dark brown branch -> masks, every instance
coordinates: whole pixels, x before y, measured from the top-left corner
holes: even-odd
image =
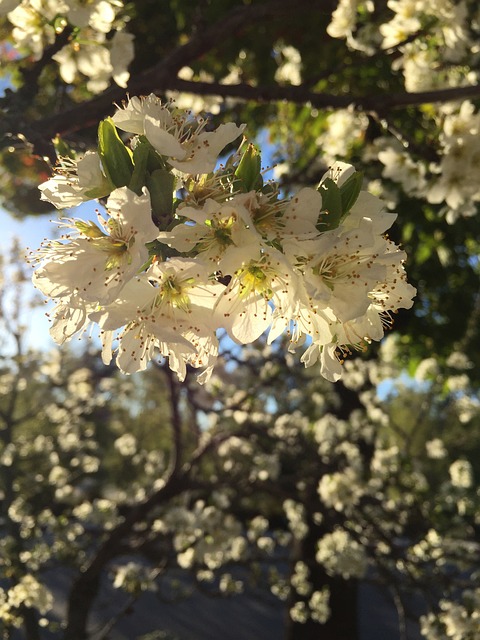
[[[231,38],[237,35],[241,30],[249,28],[256,23],[266,19],[279,17],[291,10],[290,0],[274,0],[263,4],[236,7],[222,18],[202,32],[195,33],[188,42],[175,48],[155,66],[131,78],[127,90],[114,85],[95,98],[67,111],[42,120],[12,132],[14,134],[22,134],[31,142],[39,145],[41,137],[45,141],[54,137],[57,133],[63,135],[85,129],[96,124],[112,111],[112,105],[121,101],[127,94],[136,95],[153,92],[161,93],[169,89],[175,89],[174,84],[179,70],[184,66],[190,64],[205,54],[217,48],[219,43],[223,43],[226,33]],[[309,6],[308,0],[297,0],[297,10],[300,3]]]
[[[32,64],[22,69],[22,87],[14,94],[16,100],[19,94],[22,94],[24,98],[30,98],[35,95],[38,88],[38,82],[43,69],[52,62],[53,56],[58,52],[69,42],[73,29],[68,25],[60,34],[56,36],[55,41],[44,49],[42,57]]]
[[[196,95],[212,95],[262,103],[284,101],[302,105],[309,104],[313,107],[324,109],[338,109],[352,106],[358,110],[382,114],[390,110],[431,103],[454,101],[480,97],[480,84],[419,92],[406,92],[363,96],[326,94],[313,92],[302,86],[253,86],[246,84],[225,85],[220,83],[196,82],[171,77],[164,69],[154,80],[154,74],[145,75],[130,85],[131,94],[139,95],[151,92],[162,93],[168,90],[192,93]],[[109,90],[100,97],[70,110],[35,123],[25,134],[28,139],[33,131],[37,138],[41,131],[42,136],[51,138],[56,134],[64,135],[81,130],[95,123],[112,111],[112,105],[125,97],[124,91],[117,87]]]
[[[197,82],[177,78],[169,84],[167,89],[193,93],[197,95],[214,95],[222,97],[236,97],[240,99],[260,102],[285,101],[300,104],[310,104],[314,107],[321,108],[345,108],[352,106],[363,111],[373,111],[379,113],[392,109],[438,102],[445,102],[470,98],[480,97],[480,84],[419,92],[405,92],[364,96],[326,94],[313,92],[303,86],[281,86],[277,85],[260,87],[245,84],[227,85],[219,83]]]
[[[208,52],[217,49],[227,33],[230,38],[266,19],[276,19],[292,9],[289,0],[277,0],[261,4],[236,7],[222,18],[205,30],[196,32],[187,43],[176,47],[155,66],[131,78],[128,87],[129,95],[141,95],[153,92],[161,94],[168,90],[188,92],[198,95],[212,95],[262,103],[284,101],[303,105],[308,104],[319,109],[337,109],[352,106],[358,110],[377,113],[381,116],[390,110],[429,103],[449,101],[480,97],[480,85],[448,88],[414,93],[406,92],[358,96],[352,95],[338,95],[313,92],[308,85],[298,86],[253,86],[246,84],[227,85],[220,83],[192,82],[177,78],[178,71],[184,66],[190,64]],[[26,137],[34,146],[34,152],[41,153],[47,143],[57,134],[64,136],[93,126],[112,112],[114,104],[125,98],[127,94],[126,90],[114,85],[98,96],[71,109],[33,123],[17,123],[15,130],[7,133]],[[297,5],[304,4],[308,9],[309,3],[305,0],[298,0]],[[14,104],[14,94],[8,98]]]
[[[443,102],[480,96],[480,85],[445,89],[414,93],[407,92],[364,96],[327,94],[312,91],[308,85],[298,86],[282,86],[278,85],[256,86],[246,84],[226,85],[221,83],[193,82],[177,78],[178,71],[184,66],[190,64],[208,52],[217,49],[227,33],[232,37],[266,19],[276,19],[292,9],[289,0],[277,0],[261,4],[236,7],[215,23],[202,31],[197,31],[186,44],[177,46],[156,65],[130,79],[128,90],[129,95],[141,95],[153,92],[161,94],[168,90],[173,90],[201,95],[212,95],[261,103],[285,101],[297,104],[308,104],[319,109],[337,109],[352,106],[359,110],[383,114],[393,109],[433,102]],[[115,85],[98,96],[71,109],[33,123],[18,123],[13,135],[25,136],[34,146],[34,152],[42,154],[46,144],[57,134],[64,136],[94,126],[103,118],[111,113],[114,105],[126,97],[127,91]],[[297,4],[303,4],[308,8],[307,0],[298,0]],[[14,103],[14,94],[8,99]]]
[[[180,477],[172,474],[166,481],[163,487],[154,493],[150,498],[136,506],[124,520],[110,533],[89,564],[83,571],[72,586],[69,597],[68,606],[67,625],[64,636],[65,640],[85,640],[89,613],[98,592],[102,570],[119,551],[123,539],[130,534],[135,524],[143,519],[154,507],[167,501],[184,491],[188,485],[188,480],[186,476]]]
[[[164,374],[167,378],[170,395],[170,407],[171,413],[170,417],[172,433],[172,448],[169,466],[169,476],[178,473],[181,464],[183,452],[182,427],[182,422],[180,414],[180,409],[179,384],[176,375],[168,366],[163,367]]]
[[[137,504],[117,527],[111,531],[90,562],[84,569],[71,588],[68,603],[67,625],[64,636],[65,640],[85,640],[88,618],[93,603],[97,596],[102,572],[108,564],[124,547],[124,541],[133,531],[136,524],[142,521],[158,506],[166,503],[186,490],[195,488],[196,484],[191,477],[195,467],[209,451],[225,439],[231,437],[233,433],[227,433],[213,437],[198,448],[192,455],[187,463],[180,469],[177,461],[171,468],[164,485],[143,502]]]
[[[192,61],[196,60],[206,53],[217,48],[217,44],[223,42],[227,33],[230,39],[242,30],[250,27],[255,23],[271,17],[275,18],[291,11],[291,2],[287,0],[274,0],[263,4],[236,7],[213,25],[202,32],[198,32],[185,44],[176,48],[157,65],[132,80],[127,88],[131,91],[149,91],[144,87],[152,87],[166,77],[176,77],[178,70]],[[297,6],[303,3],[307,8],[310,3],[305,0],[298,0]]]

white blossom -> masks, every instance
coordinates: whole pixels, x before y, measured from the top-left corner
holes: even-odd
[[[363,491],[356,473],[351,467],[347,467],[344,472],[336,472],[329,474],[324,474],[319,482],[318,489],[319,496],[326,506],[331,507],[338,511],[342,511],[346,508],[356,505],[360,499]]]
[[[98,214],[98,223],[70,220],[64,224],[77,232],[75,236],[65,235],[62,242],[45,242],[35,257],[41,263],[34,275],[34,284],[46,295],[52,298],[63,298],[72,292],[72,283],[75,283],[73,290],[85,301],[107,303],[113,300],[149,257],[145,244],[156,237],[158,230],[152,221],[149,195],[145,191],[141,197],[123,187],[112,192],[108,200],[106,219]]]
[[[296,539],[300,540],[304,538],[308,533],[309,528],[306,522],[306,511],[304,505],[301,504],[290,499],[288,499],[283,502],[283,508],[288,520],[289,527]]]
[[[15,48],[34,56],[37,60],[41,58],[45,47],[53,43],[57,34],[61,34],[68,26],[73,27],[73,33],[66,45],[51,57],[58,63],[61,78],[68,84],[73,84],[81,75],[86,77],[86,88],[95,94],[107,88],[112,78],[119,85],[125,87],[129,76],[127,68],[133,57],[133,35],[123,32],[127,21],[117,16],[123,5],[122,0],[93,0],[86,3],[79,0],[25,0],[16,3],[4,0],[0,13],[7,13],[8,20],[13,25],[12,37]],[[106,38],[112,31],[114,36]]]
[[[319,541],[316,555],[316,559],[319,564],[322,564],[329,575],[341,575],[344,579],[355,578],[362,578],[365,574],[367,566],[367,558],[364,547],[351,538],[347,532],[341,529],[337,529],[331,533],[325,534]]]
[[[323,625],[329,619],[331,612],[329,604],[330,596],[329,588],[326,586],[320,591],[314,591],[311,595],[309,601],[311,619]]]
[[[157,591],[157,586],[154,581],[154,573],[146,567],[138,563],[132,561],[116,568],[115,575],[113,583],[113,587],[117,589],[122,589],[128,592],[137,594],[140,591]]]
[[[301,56],[299,51],[293,46],[288,46],[280,45],[276,47],[277,54],[279,57],[278,68],[275,73],[274,79],[280,83],[288,83],[294,85],[299,85],[302,83],[301,72]]]
[[[147,97],[142,99],[134,97],[122,108],[118,109],[112,118],[117,127],[127,132],[145,135],[154,148],[162,155],[167,157],[171,166],[184,173],[193,174],[209,173],[214,169],[219,155],[225,146],[239,137],[245,126],[239,127],[232,123],[223,124],[210,133],[205,131],[206,121],[200,118],[196,119],[192,118],[189,112],[177,109],[171,103],[163,104],[155,95],[151,94]]]
[[[175,371],[181,380],[185,379],[187,363],[195,368],[202,367],[210,374],[216,359],[218,350],[212,306],[224,285],[209,282],[208,273],[202,264],[186,258],[173,258],[167,262],[153,264],[148,271],[125,286],[120,297],[97,314],[91,315],[105,331],[117,330],[125,325],[118,335],[119,341],[117,363],[122,372],[130,373],[145,369],[156,348],[164,357],[168,357],[170,368]],[[109,361],[111,354],[105,349],[104,360]]]
[[[452,485],[455,487],[467,489],[473,485],[473,478],[472,467],[469,461],[464,459],[458,459],[451,464],[449,468],[449,472]]]
[[[56,168],[54,176],[39,186],[41,193],[41,199],[52,203],[55,207],[60,209],[72,207],[90,199],[108,195],[112,189],[111,185],[102,170],[98,153],[91,151],[87,151],[84,156],[74,161],[68,158],[61,159],[59,164]]]
[[[461,602],[445,599],[440,600],[440,609],[437,614],[431,613],[421,617],[421,633],[428,640],[475,640],[478,636],[480,632],[480,589],[467,589],[463,592]]]
[[[115,440],[114,445],[119,452],[122,456],[129,457],[136,453],[137,449],[137,443],[136,439],[134,435],[129,433],[125,433]]]
[[[440,438],[435,438],[430,440],[425,443],[425,447],[428,457],[432,459],[444,459],[447,455],[447,451],[443,442]]]
[[[54,42],[55,38],[55,30],[52,23],[58,12],[66,11],[67,7],[63,0],[29,0],[29,2],[19,2],[15,8],[7,14],[8,20],[13,26],[12,33],[12,37],[15,44],[20,50],[25,49],[32,52],[33,56],[37,60],[41,58],[44,48]]]
[[[342,190],[355,175],[354,167],[341,161],[334,162],[322,178],[318,189],[304,188],[291,198],[280,198],[278,188],[237,190],[240,182],[226,166],[213,173],[220,151],[244,130],[231,123],[207,133],[205,121],[151,96],[131,99],[112,116],[117,127],[137,136],[132,142],[135,151],[153,153],[145,138],[158,154],[158,167],[146,183],[155,190],[151,200],[147,186],[140,196],[123,186],[109,193],[111,186],[95,151],[70,164],[41,187],[43,197],[59,207],[108,194],[106,218],[99,215],[99,224],[69,219],[64,224],[77,232],[54,242],[46,241],[34,257],[40,264],[33,277],[37,287],[57,303],[52,312],[52,336],[61,344],[93,323],[100,325],[103,362],[110,362],[115,351],[117,365],[125,374],[143,370],[158,352],[183,381],[189,366],[202,370],[197,379],[203,384],[210,378],[218,356],[217,330],[225,330],[236,343],[249,344],[266,332],[268,346],[285,332],[289,337],[289,352],[305,346],[301,361],[307,368],[319,363],[320,374],[332,382],[341,378],[343,361],[353,349],[364,350],[371,341],[381,339],[397,308],[411,308],[416,290],[407,283],[404,267],[406,254],[384,235],[395,219],[379,198],[361,189],[347,212],[336,212],[337,220],[329,219],[328,189]],[[273,459],[254,478],[265,479],[277,473],[278,461]],[[239,165],[254,161],[250,145]],[[140,178],[136,164],[131,179],[135,184]],[[125,149],[134,164],[139,158]],[[203,175],[181,176],[180,172]],[[175,210],[163,215],[163,208]]]
[[[42,614],[47,613],[53,607],[53,594],[31,574],[27,574],[22,577],[18,583],[9,589],[7,593],[8,605],[11,607],[17,608],[24,606],[37,609]]]

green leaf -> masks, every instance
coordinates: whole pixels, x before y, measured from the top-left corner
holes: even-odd
[[[363,181],[363,172],[354,172],[340,187],[342,210],[344,216],[348,213],[355,203],[360,192]]]
[[[416,254],[416,262],[420,265],[424,263],[431,257],[433,248],[431,244],[424,242],[419,247]]]
[[[416,370],[422,359],[418,357],[413,356],[409,359],[408,363],[407,368],[408,375],[413,378],[414,378]]]
[[[250,143],[245,150],[235,171],[235,177],[239,180],[239,185],[244,192],[248,192],[252,190],[258,190],[262,188],[263,184],[263,179],[261,173],[261,155],[259,151],[254,145]]]
[[[56,154],[58,158],[63,158],[67,157],[74,160],[76,159],[76,155],[75,150],[70,147],[59,135],[56,135],[52,142],[54,146]]]
[[[322,196],[322,208],[327,215],[323,216],[319,225],[319,230],[328,230],[337,228],[349,212],[355,203],[361,190],[363,179],[363,173],[359,172],[354,172],[340,187],[331,178],[327,178],[319,185],[318,189]]]
[[[102,185],[103,186],[91,188],[93,189],[88,189],[84,191],[85,196],[91,199],[99,199],[108,196],[111,192],[115,190],[116,186],[107,178],[105,178]]]
[[[151,202],[153,215],[156,222],[161,230],[167,230],[173,219],[173,206],[175,177],[171,172],[163,169],[158,169],[152,173],[146,175],[146,185],[150,193]]]
[[[158,169],[167,170],[168,166],[161,156],[157,153],[150,143],[148,143],[150,150],[148,157],[148,161],[147,170],[151,173]]]
[[[327,230],[336,228],[340,223],[343,215],[342,204],[342,198],[340,189],[334,181],[330,178],[327,178],[319,185],[318,189],[322,197],[322,209],[325,211],[326,215],[322,216],[321,225],[321,230]]]
[[[129,185],[134,169],[131,150],[126,147],[120,138],[112,119],[108,118],[100,122],[98,130],[98,149],[104,171],[108,178],[117,188]]]
[[[150,145],[140,143],[133,149],[133,161],[134,167],[132,176],[128,185],[129,189],[140,195],[144,186],[146,185],[147,169],[150,151]]]
[[[402,236],[403,242],[409,242],[412,238],[413,234],[415,230],[415,224],[412,222],[407,222],[403,227],[402,232]]]
[[[164,254],[164,250],[168,247],[157,240],[154,240],[145,244],[148,251],[148,258],[138,271],[143,272],[147,270],[153,263],[155,259],[159,258],[162,262],[166,257]]]
[[[452,253],[450,248],[442,244],[442,245],[437,246],[436,250],[438,258],[442,266],[445,267],[452,263]]]

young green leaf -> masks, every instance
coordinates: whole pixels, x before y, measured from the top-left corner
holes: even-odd
[[[166,230],[172,221],[173,213],[173,205],[175,176],[170,171],[159,169],[146,176],[146,185],[150,194],[153,216],[158,223],[161,230]]]
[[[258,149],[253,144],[249,144],[243,154],[235,171],[235,177],[239,180],[242,191],[247,192],[253,190],[261,189],[263,185],[263,179],[261,173],[261,155]]]
[[[76,153],[74,149],[69,146],[67,142],[66,142],[57,134],[52,141],[57,157],[58,158],[65,158],[67,157],[73,160],[77,159],[76,158]]]
[[[341,191],[335,182],[330,178],[326,178],[320,185],[318,189],[322,197],[322,209],[326,212],[321,221],[322,230],[337,228],[341,221],[343,213]]]
[[[143,187],[146,183],[148,161],[150,152],[150,146],[148,143],[144,144],[140,143],[133,149],[133,160],[134,168],[128,187],[131,190],[140,195]]]
[[[110,181],[117,187],[121,187],[129,185],[134,169],[131,150],[126,147],[120,138],[116,128],[111,117],[100,122],[98,130],[98,149],[104,171]]]
[[[363,180],[363,172],[355,172],[341,185],[340,190],[343,215],[346,215],[354,205],[357,199],[361,189]]]

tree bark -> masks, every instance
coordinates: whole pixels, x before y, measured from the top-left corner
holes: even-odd
[[[288,619],[285,640],[359,640],[357,614],[357,581],[342,581],[336,584],[332,582],[330,586],[331,591],[330,602],[332,611],[331,616],[324,625],[310,619],[304,624],[294,622]]]
[[[84,580],[82,575],[74,584],[70,592],[68,607],[68,622],[64,634],[64,640],[87,640],[88,619],[94,602],[98,594],[100,583],[100,573],[90,575],[88,580]]]
[[[327,585],[330,590],[330,603],[331,615],[325,624],[310,619],[305,623],[299,623],[287,618],[285,640],[359,640],[358,629],[358,607],[357,603],[358,589],[358,581],[353,579],[345,580],[339,577],[329,577],[315,559],[317,541],[326,532],[311,522],[309,532],[299,545],[294,562],[303,561],[308,567],[310,571],[309,580],[313,587],[312,591],[320,590]],[[299,601],[298,595],[295,599]]]
[[[322,505],[318,503],[317,487],[319,478],[311,482],[309,494],[306,501],[308,533],[294,552],[293,562],[303,561],[309,569],[309,581],[312,585],[312,591],[321,591],[326,585],[330,591],[330,618],[323,624],[310,619],[304,624],[287,619],[285,640],[359,640],[358,623],[358,580],[354,579],[345,580],[338,576],[330,577],[316,560],[316,556],[318,540],[338,526],[342,526],[342,515],[335,516],[324,511],[324,520],[317,525],[310,514],[322,510]],[[348,420],[354,410],[362,408],[358,393],[348,388],[342,383],[338,381],[336,389],[340,402],[334,413],[341,420]],[[367,462],[372,454],[371,446],[367,443],[358,443],[362,454]],[[303,599],[308,602],[309,596]],[[296,596],[295,600],[302,599]]]

